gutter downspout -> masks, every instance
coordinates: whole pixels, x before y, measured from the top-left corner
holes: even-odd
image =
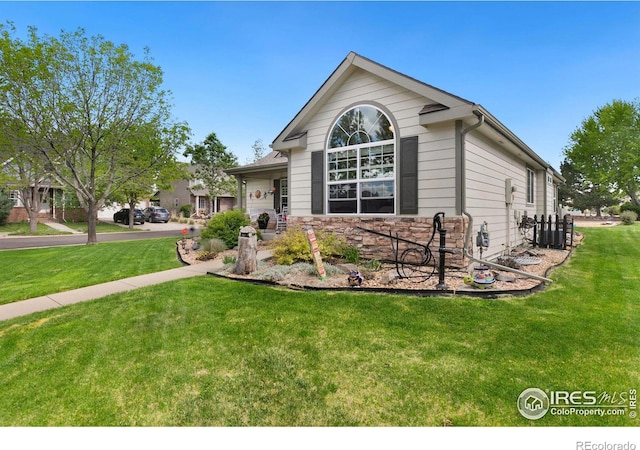
[[[465,145],[466,135],[471,131],[481,126],[484,123],[485,117],[481,112],[477,123],[473,124],[461,131],[460,136],[461,140],[460,145],[460,150],[462,167],[461,188],[461,203],[462,215],[467,216],[469,220],[465,236],[464,245],[464,255],[474,262],[480,263],[493,268],[505,271],[509,271],[528,278],[532,278],[547,283],[552,283],[551,279],[528,273],[523,271],[498,264],[489,261],[476,258],[469,252],[469,247],[473,225],[473,218],[466,210],[466,204],[465,159]]]

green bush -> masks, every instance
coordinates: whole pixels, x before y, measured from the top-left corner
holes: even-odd
[[[0,189],[0,225],[5,225],[8,217],[10,213],[13,206],[13,203],[9,196],[5,191]]]
[[[630,225],[634,223],[637,219],[638,215],[633,211],[628,210],[621,213],[620,217],[621,217],[622,224],[626,225]]]
[[[223,264],[226,265],[231,264],[235,264],[236,262],[236,257],[228,255],[225,255],[223,258]]]
[[[179,212],[182,216],[183,217],[187,218],[191,216],[191,205],[189,204],[185,204],[180,207]]]
[[[273,250],[273,255],[278,265],[291,265],[297,262],[312,262],[313,258],[308,240],[306,231],[300,228],[289,228],[286,232],[282,233],[278,239],[273,241],[270,246]],[[343,239],[332,233],[326,233],[319,230],[315,232],[321,257],[327,259],[342,255],[345,244]]]
[[[347,263],[356,264],[356,265],[360,263],[361,259],[360,251],[358,247],[346,245],[342,249],[342,254],[344,258]]]
[[[238,235],[241,228],[250,224],[249,220],[242,211],[235,209],[216,214],[207,222],[206,226],[201,233],[202,239],[211,239],[216,238],[221,240],[226,244],[228,248],[233,248],[238,245]]]
[[[626,203],[620,206],[620,214],[624,213],[626,211],[631,211],[635,213],[636,217],[640,217],[640,206],[633,205],[632,203]]]

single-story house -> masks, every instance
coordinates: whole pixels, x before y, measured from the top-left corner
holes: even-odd
[[[183,205],[190,205],[191,216],[204,217],[209,217],[215,213],[233,209],[236,203],[236,199],[232,193],[211,197],[208,190],[204,186],[204,182],[195,178],[195,166],[189,166],[190,178],[175,183],[170,189],[157,191],[154,196],[157,200],[154,203],[169,210],[174,218],[180,216],[180,210]]]
[[[473,247],[481,224],[489,232],[490,242],[483,255],[487,259],[498,256],[522,242],[519,226],[523,216],[548,215],[558,213],[557,186],[564,181],[560,174],[482,106],[395,71],[352,52],[342,62],[271,144],[270,160],[226,171],[239,179],[239,199],[243,183],[247,188],[241,206],[248,209],[263,206],[282,207],[284,196],[287,209],[288,225],[310,226],[340,233],[360,248],[362,256],[388,259],[393,257],[390,239],[361,230],[365,228],[425,244],[432,235],[434,214],[444,212],[443,227],[447,232],[447,247],[457,252],[446,260],[453,265],[467,265],[463,250],[467,226],[471,221],[473,238],[469,247]],[[437,257],[438,234],[431,249]],[[270,189],[274,194],[264,198],[264,191]]]

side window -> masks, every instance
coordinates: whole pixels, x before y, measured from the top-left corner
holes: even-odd
[[[529,204],[533,204],[535,200],[535,187],[534,183],[535,179],[535,173],[532,168],[527,168],[527,179],[526,202]]]

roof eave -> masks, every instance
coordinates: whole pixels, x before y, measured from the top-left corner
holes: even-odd
[[[248,166],[242,166],[224,170],[224,172],[230,175],[238,175],[251,174],[264,173],[276,171],[281,170],[285,170],[289,167],[287,161],[275,164],[255,166],[254,167]]]
[[[419,121],[420,125],[426,127],[435,124],[455,120],[462,120],[474,117],[474,104],[463,104],[458,106],[453,107],[433,112],[424,113],[419,115]]]

